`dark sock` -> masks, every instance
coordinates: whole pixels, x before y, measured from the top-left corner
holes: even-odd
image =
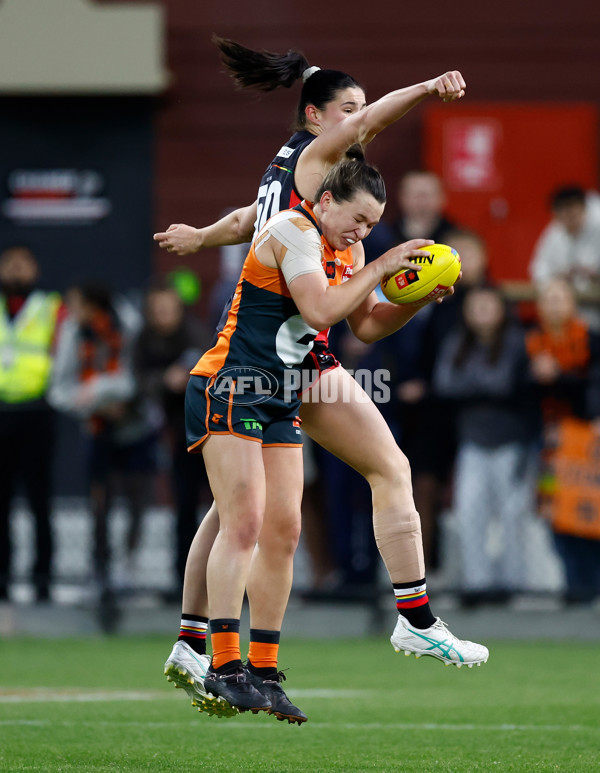
[[[428,628],[435,623],[435,618],[429,606],[429,602],[427,594],[425,578],[411,583],[406,583],[394,584],[394,591],[396,599],[396,604],[398,612],[409,621],[408,622],[416,628],[423,629]]]
[[[208,622],[208,618],[206,617],[183,613],[182,614],[180,633],[177,639],[186,642],[197,654],[206,654],[206,641]]]

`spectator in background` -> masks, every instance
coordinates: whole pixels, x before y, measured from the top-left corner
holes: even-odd
[[[400,180],[397,190],[398,217],[392,222],[384,221],[378,224],[364,241],[366,261],[373,260],[395,245],[416,238],[432,239],[437,243],[445,243],[446,233],[458,227],[445,216],[446,197],[441,179],[434,173],[422,170],[414,170],[406,173]]]
[[[533,431],[530,420],[531,411],[528,393],[528,365],[523,331],[511,317],[501,293],[492,287],[471,288],[463,302],[463,324],[453,330],[445,342],[434,372],[434,386],[438,394],[456,402],[458,451],[455,475],[453,508],[458,527],[459,561],[462,573],[462,601],[467,607],[486,600],[500,600],[521,589],[525,582],[524,530],[526,519],[533,510],[534,456],[531,450]],[[490,525],[495,519],[502,528],[502,547],[497,560],[493,559],[488,546]]]
[[[35,525],[35,556],[32,573],[38,601],[48,599],[52,563],[53,541],[50,519],[52,484],[52,466],[55,437],[54,415],[45,399],[52,366],[53,346],[62,312],[60,295],[36,289],[40,269],[33,252],[25,245],[15,245],[5,249],[0,256],[0,600],[8,598],[8,588],[12,550],[9,523],[11,507],[18,482],[22,483]]]
[[[530,358],[532,375],[537,387],[544,426],[550,429],[566,416],[585,418],[588,377],[590,362],[590,333],[587,325],[577,314],[574,289],[567,279],[557,277],[547,281],[538,287],[536,304],[538,324],[527,333],[527,350]]]
[[[187,314],[183,303],[175,289],[164,282],[157,282],[146,291],[144,310],[144,325],[134,345],[134,366],[140,392],[161,410],[164,422],[164,434],[170,461],[170,485],[175,507],[176,523],[176,570],[179,581],[183,583],[187,555],[197,527],[198,513],[201,492],[207,493],[207,509],[212,501],[203,462],[197,455],[188,454],[185,433],[184,411],[185,393],[190,371],[209,346],[209,334],[199,320]]]
[[[572,283],[578,296],[579,311],[594,332],[600,333],[600,196],[593,192],[586,193],[581,187],[571,186],[558,189],[552,196],[551,203],[553,218],[543,231],[535,247],[530,267],[530,274],[534,282],[539,285],[554,277],[560,276]]]
[[[600,449],[600,335],[591,335],[591,364],[586,405],[587,403],[587,414],[590,419],[596,442],[596,449]],[[587,563],[591,573],[587,576],[592,580],[590,584],[595,591],[596,598],[600,596],[600,538],[587,544],[593,554]],[[600,453],[597,452],[593,457],[597,472],[600,465]],[[600,474],[596,474],[596,481],[600,480]]]
[[[431,304],[407,326],[379,344],[388,350],[386,360],[390,363],[391,383],[396,386],[393,393],[397,422],[401,429],[402,446],[411,463],[415,501],[421,517],[425,555],[429,566],[439,566],[438,545],[440,515],[449,504],[453,468],[456,454],[455,401],[439,394],[432,386],[433,372],[448,333],[461,322],[463,301],[468,292],[486,282],[488,262],[486,245],[477,233],[464,230],[447,231],[444,239],[460,254],[462,267],[461,281],[456,285],[454,295],[446,298],[443,304]],[[440,426],[444,426],[444,433],[439,434]]]
[[[539,324],[528,332],[526,340],[531,369],[540,405],[543,431],[542,454],[542,511],[549,516],[553,525],[555,544],[564,564],[566,579],[566,601],[571,602],[590,600],[600,593],[600,540],[586,538],[578,529],[577,518],[559,521],[554,486],[557,480],[554,466],[561,430],[565,420],[574,418],[584,421],[588,416],[589,372],[592,361],[592,339],[587,325],[577,314],[575,295],[572,285],[565,279],[558,277],[547,281],[538,287],[537,306]],[[591,416],[600,415],[597,405]]]
[[[83,428],[89,435],[89,488],[95,528],[94,572],[101,598],[116,588],[125,589],[129,583],[128,572],[111,584],[109,561],[108,518],[118,485],[128,505],[130,519],[126,540],[128,571],[132,556],[139,543],[142,516],[150,494],[155,462],[157,423],[147,405],[138,395],[132,367],[132,342],[139,328],[138,312],[123,299],[115,299],[107,287],[99,283],[89,282],[72,288],[67,295],[69,315],[65,321],[58,345],[49,398],[55,408],[81,420]]]

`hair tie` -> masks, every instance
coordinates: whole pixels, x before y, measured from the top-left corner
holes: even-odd
[[[304,83],[311,77],[311,75],[320,70],[321,68],[317,66],[311,66],[304,70],[302,74],[302,78]]]

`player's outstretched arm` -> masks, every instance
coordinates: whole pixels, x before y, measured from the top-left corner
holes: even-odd
[[[164,232],[154,234],[154,239],[162,249],[181,255],[187,255],[198,251],[203,248],[217,247],[247,242],[251,240],[257,213],[257,205],[255,201],[252,205],[234,210],[211,225],[199,228],[183,224],[173,224]]]
[[[315,165],[335,163],[341,158],[347,149],[356,143],[367,144],[383,129],[398,120],[414,107],[429,96],[437,96],[447,103],[464,97],[466,86],[464,79],[459,71],[449,71],[430,80],[388,93],[375,102],[352,114],[335,126],[329,128],[318,136],[303,152],[297,166],[295,178],[300,190],[308,196],[304,188],[311,185],[310,170],[314,174]]]
[[[362,143],[368,143],[383,129],[396,121],[404,115],[413,107],[429,96],[438,96],[445,102],[451,102],[463,98],[467,86],[459,71],[450,71],[417,85],[389,93],[367,107],[364,111],[364,118],[360,113],[356,115],[362,118],[364,136],[358,141]]]

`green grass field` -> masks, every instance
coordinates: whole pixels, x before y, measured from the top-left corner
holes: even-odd
[[[268,715],[243,715],[229,720],[206,717],[191,707],[184,692],[167,683],[161,670],[172,643],[169,638],[144,636],[139,639],[129,637],[52,640],[10,639],[0,642],[0,771],[152,772],[327,773],[331,771],[439,772],[488,771],[564,771],[597,773],[600,769],[600,645],[579,643],[490,643],[490,662],[480,668],[458,670],[428,658],[417,660],[395,654],[386,639],[284,641],[280,663],[288,669],[286,687],[310,718],[302,727],[277,721]]]

